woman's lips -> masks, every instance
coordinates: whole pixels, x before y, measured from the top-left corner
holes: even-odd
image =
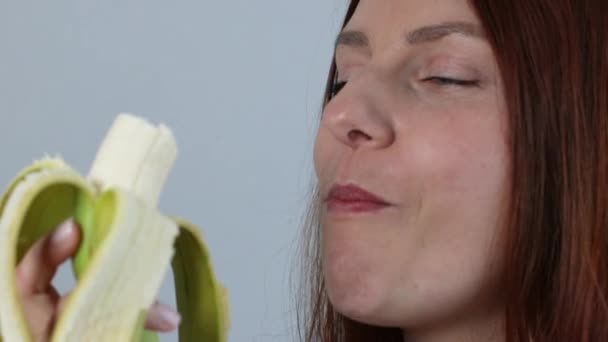
[[[361,213],[379,211],[391,205],[388,202],[378,196],[355,185],[335,185],[330,191],[326,199],[327,208],[329,212],[340,213]]]

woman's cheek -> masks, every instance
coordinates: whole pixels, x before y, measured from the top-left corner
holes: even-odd
[[[320,183],[327,182],[327,178],[329,178],[329,172],[333,158],[335,148],[332,144],[332,140],[328,131],[325,129],[320,128],[315,139],[315,142],[313,152],[313,159],[315,172],[318,179]]]

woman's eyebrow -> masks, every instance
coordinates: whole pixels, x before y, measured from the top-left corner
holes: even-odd
[[[461,34],[470,37],[481,39],[486,39],[480,26],[473,23],[460,21],[456,21],[454,22],[447,22],[434,25],[424,26],[410,32],[406,34],[406,41],[410,44],[416,44],[438,40],[448,35],[455,33]]]
[[[435,41],[451,34],[461,34],[470,37],[481,39],[486,39],[480,26],[470,22],[456,21],[454,22],[448,22],[420,27],[405,34],[405,41],[409,44],[417,44]],[[369,39],[365,33],[361,31],[356,31],[351,30],[341,32],[336,39],[334,46],[346,46],[354,48],[369,48]]]
[[[365,48],[369,47],[369,40],[366,34],[361,31],[342,31],[338,36],[334,45],[336,48],[341,45],[356,48]]]

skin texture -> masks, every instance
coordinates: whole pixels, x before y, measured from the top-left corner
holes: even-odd
[[[362,0],[356,12],[344,31],[359,31],[365,34],[369,44],[362,46],[338,45],[336,52],[338,80],[348,82],[325,107],[316,140],[314,157],[321,195],[325,198],[333,185],[354,184],[385,199],[391,206],[371,212],[350,212],[331,210],[325,205],[322,211],[322,233],[323,269],[329,297],[336,310],[351,318],[368,324],[402,328],[409,341],[502,341],[503,308],[498,277],[501,273],[500,236],[509,196],[509,156],[506,139],[507,116],[498,68],[490,45],[484,38],[455,33],[434,40],[410,44],[405,40],[406,33],[424,26],[456,21],[481,25],[465,0]],[[450,83],[436,77],[474,81],[467,85]]]
[[[48,236],[37,241],[29,250],[21,261],[16,270],[18,289],[26,318],[35,341],[40,342],[49,341],[55,319],[60,313],[66,296],[60,296],[56,289],[52,286],[51,282],[59,266],[74,255],[78,247],[80,236],[78,226],[72,221],[67,221],[54,232]],[[180,317],[174,310],[162,304],[156,303],[149,312],[145,328],[160,332],[168,332],[177,328]]]

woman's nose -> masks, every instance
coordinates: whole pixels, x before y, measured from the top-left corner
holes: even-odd
[[[374,89],[372,84],[367,87],[355,84],[347,84],[338,94],[334,96],[324,109],[321,124],[327,127],[336,139],[353,149],[364,148],[384,148],[390,146],[395,138],[394,128],[389,113],[388,102],[381,93],[380,86]]]

